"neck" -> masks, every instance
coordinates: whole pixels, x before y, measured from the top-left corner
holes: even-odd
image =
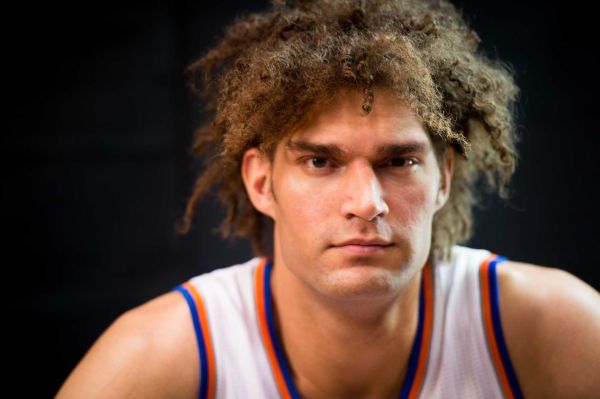
[[[339,299],[323,296],[308,287],[281,263],[274,265],[272,283],[275,316],[280,338],[283,343],[297,388],[303,398],[324,398],[347,397],[378,398],[397,397],[403,382],[418,323],[418,303],[421,272],[417,273],[399,292],[392,296],[373,298]]]

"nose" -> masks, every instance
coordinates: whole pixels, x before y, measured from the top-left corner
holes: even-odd
[[[389,208],[384,199],[384,192],[379,180],[372,166],[369,162],[358,162],[348,165],[344,182],[344,186],[342,189],[344,197],[340,210],[342,215],[346,218],[358,217],[367,221],[372,221],[378,217],[382,217],[388,214]]]

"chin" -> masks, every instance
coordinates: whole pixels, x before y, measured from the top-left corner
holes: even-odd
[[[335,269],[323,274],[323,278],[320,283],[322,294],[331,298],[344,299],[379,298],[394,297],[402,288],[408,279],[403,271],[395,271],[380,267],[376,267],[369,265],[354,265],[352,266]]]

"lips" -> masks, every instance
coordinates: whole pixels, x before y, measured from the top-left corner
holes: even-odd
[[[389,247],[393,245],[393,242],[378,238],[374,238],[370,239],[351,239],[332,246],[338,249],[349,255],[360,256],[374,255],[382,253]]]
[[[379,238],[374,238],[370,239],[351,239],[340,243],[333,246],[339,247],[351,245],[368,246],[379,246],[383,247],[392,245],[392,242]]]

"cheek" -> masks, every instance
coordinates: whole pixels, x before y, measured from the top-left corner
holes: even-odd
[[[318,184],[314,181],[290,174],[280,174],[273,188],[277,200],[276,215],[276,223],[283,229],[297,236],[305,236],[307,240],[315,237],[317,232],[327,221],[334,210],[336,201],[335,190],[331,189],[330,185]]]
[[[436,191],[431,189],[433,183],[428,182],[427,184],[396,185],[386,190],[389,194],[386,200],[389,206],[392,220],[402,226],[414,228],[425,223],[431,223],[435,209],[435,205]]]

